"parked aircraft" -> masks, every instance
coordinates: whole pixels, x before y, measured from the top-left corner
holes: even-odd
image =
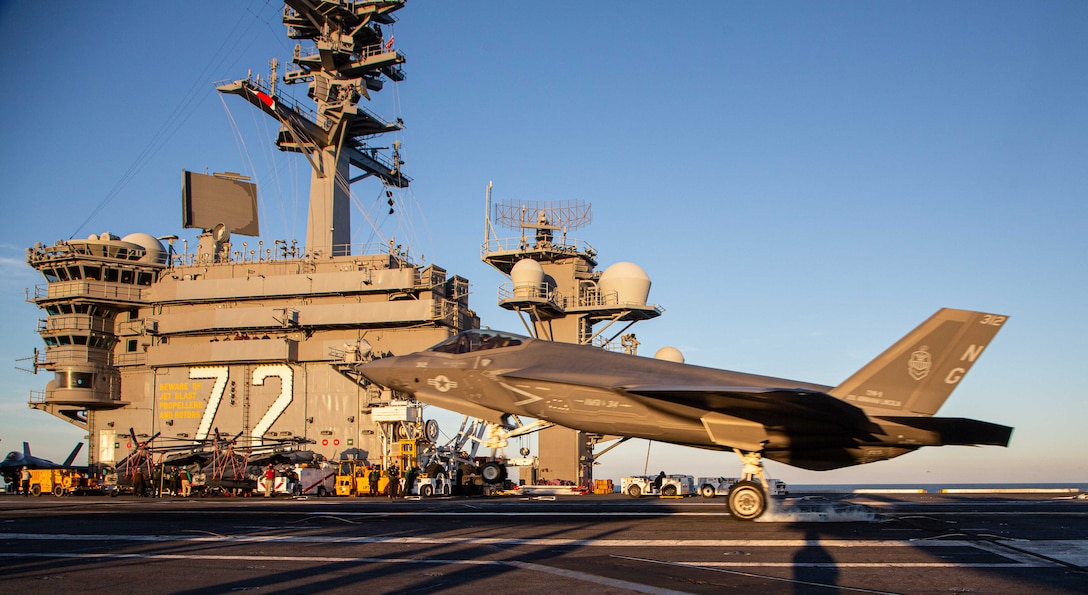
[[[63,464],[58,464],[48,460],[33,456],[28,443],[23,441],[23,452],[13,451],[9,452],[0,464],[0,472],[7,475],[25,467],[33,469],[72,468],[75,460],[83,446],[82,442],[77,443],[75,447]]]
[[[806,469],[825,470],[889,459],[930,445],[1007,445],[1013,428],[970,419],[933,417],[1007,320],[1007,316],[943,308],[837,387],[702,367],[605,351],[595,347],[553,342],[488,330],[465,331],[420,353],[376,359],[357,367],[368,380],[436,406],[493,422],[515,436],[521,416],[602,435],[633,437],[738,453],[744,465],[743,480],[733,487],[728,497],[729,511],[739,519],[755,519],[766,510],[767,496],[762,457]],[[494,482],[503,479],[492,472]]]

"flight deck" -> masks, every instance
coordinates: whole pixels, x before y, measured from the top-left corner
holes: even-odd
[[[787,497],[756,523],[731,519],[721,499],[634,499],[619,495],[459,498],[415,500],[311,498],[307,499],[268,498],[0,497],[0,553],[5,569],[1,592],[31,592],[46,584],[117,589],[138,593],[257,592],[506,593],[572,592],[617,593],[719,593],[727,589],[755,593],[1088,593],[1088,501],[1079,494],[814,494]]]

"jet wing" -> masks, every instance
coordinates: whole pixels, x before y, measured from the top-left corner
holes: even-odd
[[[860,409],[818,390],[800,388],[704,386],[633,386],[623,390],[633,398],[639,398],[649,406],[648,400],[691,407],[705,412],[699,417],[712,441],[722,446],[760,452],[772,441],[772,433],[796,437],[804,435],[835,436],[837,440],[851,440],[872,441],[882,430]]]
[[[802,418],[819,423],[830,423],[837,426],[873,430],[878,428],[861,409],[821,391],[809,389],[743,386],[739,387],[717,386],[635,386],[622,389],[629,394],[689,406],[712,412],[723,413],[770,425],[780,425],[787,418]]]

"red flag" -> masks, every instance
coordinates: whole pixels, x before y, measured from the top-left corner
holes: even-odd
[[[394,43],[395,35],[391,35],[390,39],[385,43],[385,49],[388,50],[392,47]]]

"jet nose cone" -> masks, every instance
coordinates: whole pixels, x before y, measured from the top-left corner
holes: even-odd
[[[411,380],[407,375],[408,368],[405,364],[402,357],[385,357],[362,364],[358,369],[359,373],[372,382],[385,387],[403,391],[409,389]]]

